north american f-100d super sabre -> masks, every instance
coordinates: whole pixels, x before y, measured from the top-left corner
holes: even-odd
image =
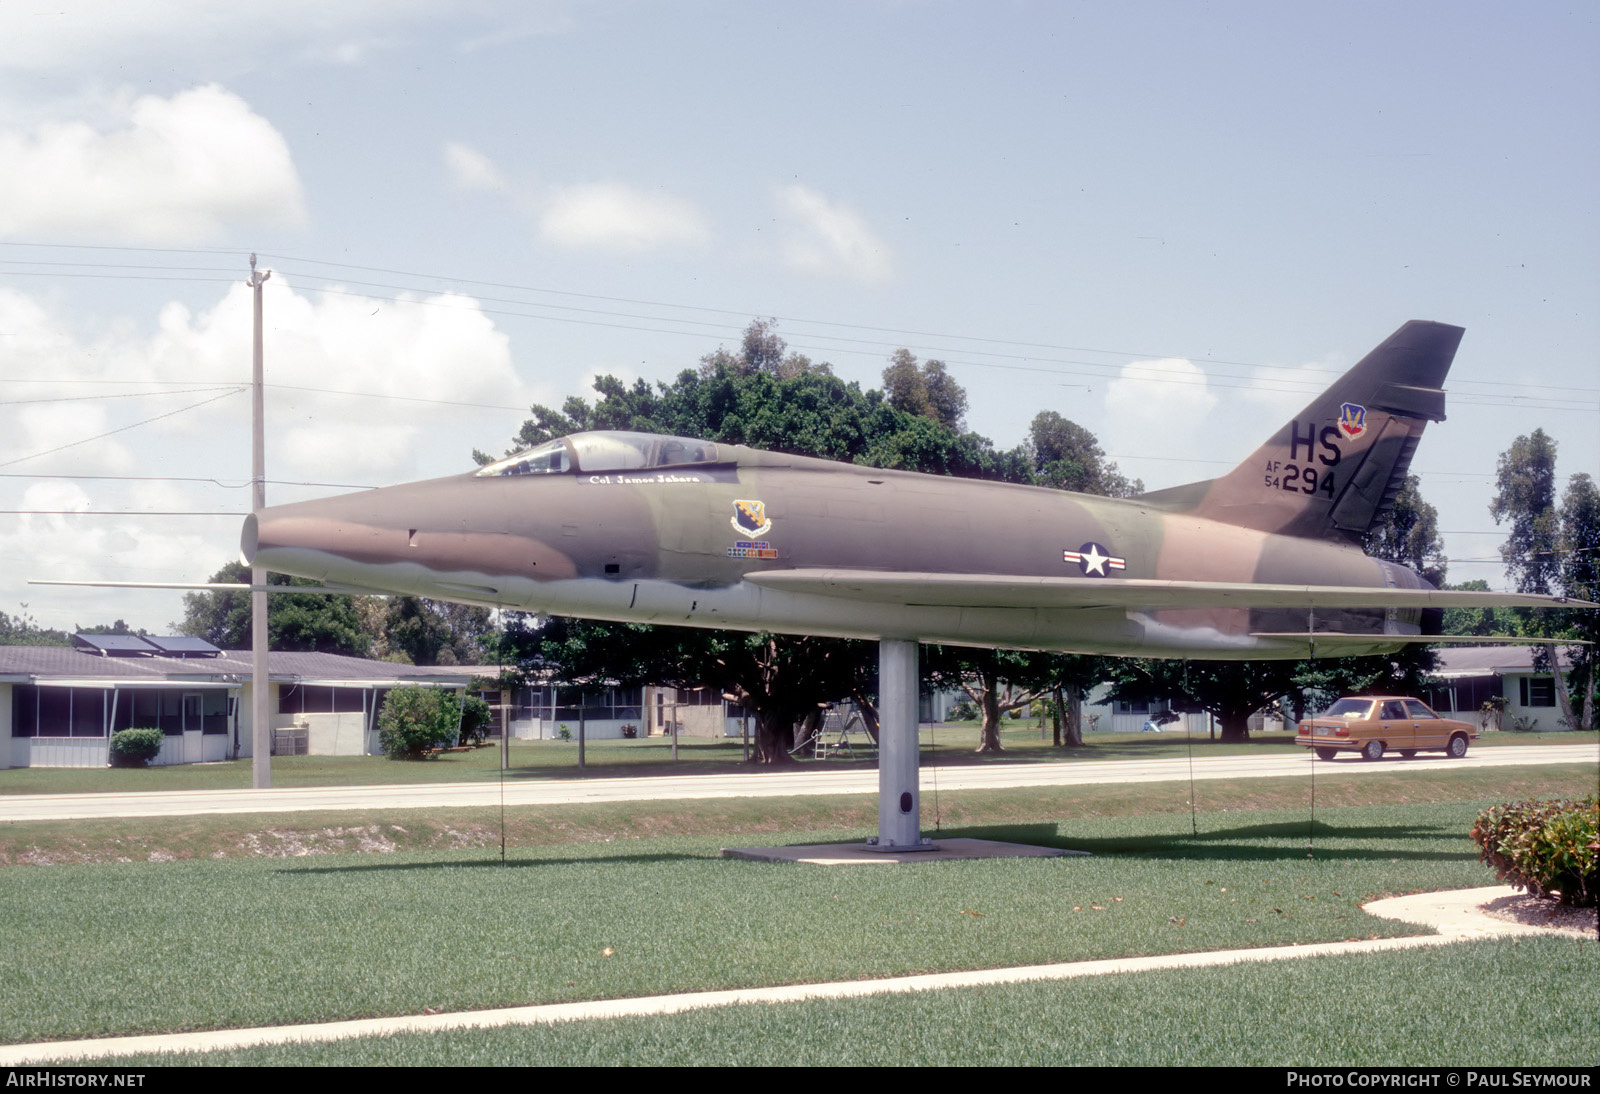
[[[1429,631],[1444,604],[1549,604],[1551,599],[1513,594],[1439,592],[1405,566],[1367,557],[1360,544],[1399,492],[1425,425],[1444,418],[1444,380],[1463,332],[1459,327],[1415,320],[1405,324],[1224,477],[1122,499],[853,465],[697,439],[622,432],[592,432],[563,437],[466,474],[265,509],[247,519],[242,548],[255,565],[332,584],[599,619],[876,639],[1128,655],[1249,659],[1389,652]]]
[[[1443,383],[1463,332],[1457,327],[1415,320],[1405,324],[1224,477],[1122,499],[844,464],[698,439],[623,432],[592,432],[563,437],[466,474],[261,510],[246,519],[242,549],[255,566],[351,587],[598,619],[875,639],[879,641],[879,835],[868,844],[881,852],[931,847],[920,831],[917,711],[919,642],[1146,656],[1247,659],[1384,653],[1434,632],[1443,606],[1553,605],[1554,598],[1502,593],[1437,591],[1409,568],[1365,555],[1362,538],[1394,503],[1426,423],[1444,419]]]

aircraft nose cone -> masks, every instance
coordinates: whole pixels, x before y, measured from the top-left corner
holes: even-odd
[[[465,475],[267,508],[245,518],[240,547],[251,564],[281,573],[385,591],[438,595],[438,589],[467,590],[477,597],[495,591],[507,577],[542,581],[573,577],[578,572],[572,557],[539,534],[511,534],[507,526],[502,483]]]
[[[258,523],[256,515],[252,513],[246,517],[241,532],[241,554],[246,565],[253,565],[258,546]]]

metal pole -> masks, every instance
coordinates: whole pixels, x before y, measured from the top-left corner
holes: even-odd
[[[932,850],[934,844],[921,838],[918,736],[918,645],[915,641],[882,639],[879,651],[879,835],[868,843],[869,849],[880,851]]]
[[[262,589],[266,584],[267,570],[256,565],[251,571],[251,583],[257,589],[251,593],[252,691],[252,787],[259,789],[271,788],[271,737],[268,695],[270,674],[268,662],[268,597]],[[265,506],[263,308],[262,287],[271,274],[256,271],[256,255],[250,255],[251,276],[248,283],[253,289],[252,460],[252,511],[259,513]]]

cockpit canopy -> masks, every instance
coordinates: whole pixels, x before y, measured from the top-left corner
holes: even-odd
[[[622,431],[597,431],[576,434],[550,441],[485,466],[476,473],[479,477],[568,473],[578,471],[587,473],[711,464],[719,461],[718,444],[701,439]]]

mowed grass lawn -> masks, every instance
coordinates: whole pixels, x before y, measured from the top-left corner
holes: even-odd
[[[1208,969],[1174,970],[951,991],[702,1010],[675,1015],[430,1034],[407,1034],[182,1056],[158,1055],[99,1061],[102,1065],[453,1066],[663,1065],[670,1066],[954,1066],[1009,1065],[1366,1067],[1427,1066],[1594,1066],[1596,1025],[1592,1001],[1597,945],[1539,938],[1483,942],[1390,954],[1363,954]]]
[[[1358,905],[1377,896],[1492,884],[1465,834],[1485,799],[1476,780],[1464,781],[1458,799],[1396,804],[1392,787],[1351,778],[1342,805],[1317,808],[1252,808],[1200,813],[1193,835],[1188,812],[1171,813],[1170,787],[1126,788],[1098,800],[1097,815],[1052,815],[1036,801],[1023,823],[1008,792],[953,794],[945,832],[1089,849],[1091,857],[837,868],[752,863],[718,858],[727,837],[606,838],[598,820],[577,843],[513,847],[507,852],[404,853],[0,868],[0,1017],[10,1042],[336,1019],[1178,952],[1410,934],[1415,929],[1364,915]],[[1277,1062],[1347,1062],[1353,1040],[1348,1022],[1320,1042],[1283,1038],[1277,1028],[1375,1005],[1382,983],[1435,1007],[1401,1007],[1425,1032],[1440,1021],[1497,1030],[1493,1060],[1593,1064],[1593,1009],[1560,1002],[1575,977],[1590,991],[1600,967],[1594,943],[1570,942],[1571,950],[1506,949],[1497,957],[1476,944],[1366,964],[1317,963],[1318,972],[1140,974],[1121,987],[1048,985],[810,1007],[777,1018],[782,1008],[746,1008],[627,1026],[639,1046],[680,1035],[686,1056],[623,1048],[617,1032],[508,1031],[511,1040],[407,1041],[408,1061],[735,1062],[726,1050],[776,1024],[810,1022],[815,1052],[775,1057],[783,1062],[953,1062],[1103,1060],[1203,1062],[1184,1048],[1214,1026],[1223,1042],[1301,1047]],[[938,1028],[949,1045],[938,1056],[925,1033],[906,1039],[898,1057],[854,1056],[838,1047],[855,1020],[887,1043],[896,1020]],[[1554,1034],[1508,1033],[1478,1012],[1520,1006],[1501,980],[1551,1000]],[[1538,794],[1587,792],[1595,773],[1581,768],[1524,778]],[[772,842],[860,839],[867,828],[798,830],[763,837]],[[1259,982],[1255,1002],[1236,1011],[1224,987]],[[1014,1005],[1029,1008],[1025,1025],[982,1024]],[[684,817],[727,805],[650,803]],[[1554,1059],[1573,1044],[1587,1044],[1588,1060]],[[1432,798],[1449,798],[1449,775],[1433,777]],[[591,1048],[559,1055],[569,1032]],[[1239,791],[1270,802],[1267,786]]]

